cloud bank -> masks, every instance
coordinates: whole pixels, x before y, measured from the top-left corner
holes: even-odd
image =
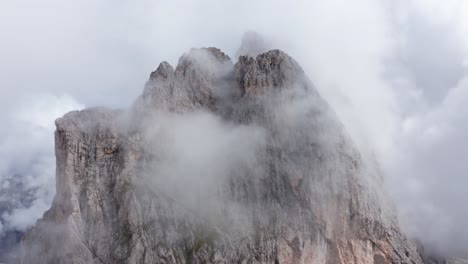
[[[468,232],[464,226],[468,221],[466,164],[468,119],[468,81],[466,67],[468,52],[468,2],[458,0],[438,1],[434,0],[390,1],[386,0],[328,1],[217,1],[213,0],[193,1],[85,1],[66,3],[56,0],[38,2],[6,0],[0,4],[0,31],[2,35],[0,46],[0,119],[3,128],[0,132],[0,184],[5,191],[12,176],[21,175],[20,182],[33,191],[33,202],[10,212],[2,217],[2,228],[27,228],[48,207],[54,192],[53,120],[68,110],[97,105],[127,107],[141,92],[145,81],[160,61],[167,60],[174,65],[180,55],[192,47],[217,46],[234,57],[243,33],[250,30],[262,33],[271,44],[288,52],[302,65],[320,92],[333,107],[363,152],[376,157],[384,170],[387,189],[396,202],[405,228],[428,245],[448,254],[467,255]]]

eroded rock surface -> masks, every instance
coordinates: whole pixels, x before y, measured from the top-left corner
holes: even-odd
[[[380,194],[380,175],[373,165],[362,158],[331,109],[319,95],[298,64],[281,50],[272,50],[254,57],[241,56],[236,64],[218,48],[194,49],[182,56],[176,68],[164,62],[151,74],[142,95],[129,110],[121,111],[97,108],[69,113],[56,121],[57,193],[52,206],[22,240],[22,263],[245,263],[328,263],[357,264],[424,263],[415,247],[401,232],[391,210],[386,207]],[[201,119],[221,123],[227,134],[236,130],[234,141],[204,142],[202,135],[194,156],[184,156],[190,169],[182,170],[179,157],[169,155],[171,147],[191,136],[192,131],[184,131],[194,113],[204,113]],[[207,151],[204,147],[214,143],[221,157],[213,161],[200,159]],[[181,118],[180,127],[163,134],[164,129]],[[181,133],[180,140],[170,141],[174,133]],[[193,153],[193,147],[188,145],[186,151]],[[223,148],[223,142],[229,142],[229,148]],[[192,159],[202,164],[191,164]]]

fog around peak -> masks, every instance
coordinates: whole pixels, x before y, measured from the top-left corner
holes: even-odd
[[[73,109],[99,105],[125,108],[141,93],[150,73],[164,60],[176,65],[180,55],[194,47],[218,47],[236,61],[243,33],[252,31],[262,35],[268,49],[281,48],[299,62],[324,98],[328,101],[363,152],[376,158],[381,165],[387,189],[396,203],[404,227],[409,233],[441,251],[461,255],[467,255],[468,235],[465,225],[468,221],[466,163],[466,136],[468,128],[468,85],[466,67],[468,37],[467,2],[454,0],[444,1],[385,1],[358,0],[351,3],[343,0],[286,2],[265,0],[226,2],[207,0],[194,2],[184,1],[97,2],[88,0],[72,3],[50,0],[40,2],[8,1],[0,3],[0,31],[2,35],[0,46],[0,104],[2,128],[0,132],[0,185],[5,191],[13,176],[34,192],[32,200],[1,216],[2,230],[25,229],[32,225],[51,201],[55,189],[53,141],[54,119]]]

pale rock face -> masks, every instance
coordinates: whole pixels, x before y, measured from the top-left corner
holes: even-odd
[[[181,58],[176,69],[164,61],[151,75],[142,95],[129,110],[120,111],[97,108],[71,112],[56,121],[57,193],[52,206],[22,240],[22,263],[256,263],[328,263],[357,264],[424,263],[415,247],[401,232],[395,219],[379,194],[380,175],[361,157],[328,105],[319,95],[298,64],[283,51],[273,50],[253,57],[241,56],[236,64],[217,48],[191,50]],[[181,160],[166,154],[164,148],[170,149],[196,132],[176,130],[183,135],[171,144],[171,135],[147,132],[159,124],[171,124],[180,118],[182,126],[187,123],[185,117],[199,112],[206,113],[201,119],[230,125],[225,134],[233,133],[236,144],[230,144],[231,149],[222,148],[223,140],[217,141],[213,152],[229,156],[228,160],[215,156],[213,163],[203,146],[195,150],[194,159],[207,154],[207,164],[175,163],[174,167],[168,166],[166,160]],[[194,166],[184,172],[179,164]],[[164,122],[157,118],[162,115],[171,117]],[[243,149],[242,155],[235,154],[238,149]],[[186,177],[177,178],[186,172]]]

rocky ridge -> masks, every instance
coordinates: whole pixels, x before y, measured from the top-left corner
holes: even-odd
[[[280,50],[271,50],[255,57],[243,56],[235,63],[218,48],[194,49],[182,56],[176,68],[163,61],[151,75],[142,94],[129,110],[122,111],[99,108],[71,112],[56,121],[57,193],[52,206],[22,240],[22,263],[296,263],[415,263],[424,263],[416,248],[399,229],[396,219],[379,193],[381,176],[374,166],[362,158],[331,109],[321,97],[296,61]],[[167,160],[178,159],[165,150],[193,133],[171,129],[183,135],[177,142],[154,127],[160,124],[171,124],[172,120],[195,114],[205,113],[233,131],[240,127],[245,133],[226,149],[229,162],[220,159],[221,166],[208,161],[188,173],[167,165]],[[236,148],[249,150],[236,155]],[[201,146],[211,144],[202,140]],[[206,169],[219,166],[219,170]]]

